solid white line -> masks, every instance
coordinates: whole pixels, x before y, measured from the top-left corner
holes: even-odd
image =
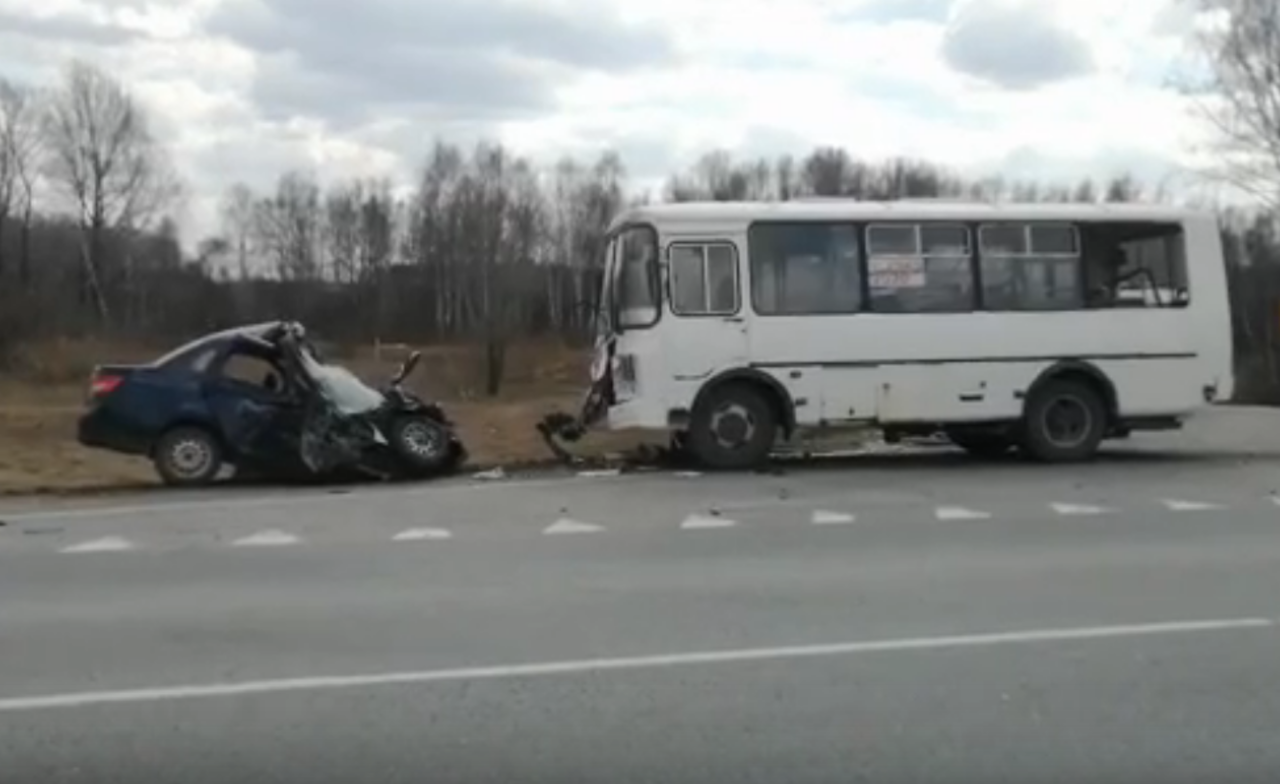
[[[883,652],[920,651],[1019,644],[1086,640],[1275,627],[1275,621],[1263,618],[1230,619],[1074,628],[1027,630],[1009,632],[699,652],[641,656],[343,676],[325,676],[212,684],[200,684],[113,691],[100,691],[0,699],[0,712],[15,712],[118,703],[145,703],[172,700],[289,692],[343,689],[402,684],[499,679],[744,662],[842,656]]]
[[[114,552],[127,551],[135,549],[134,545],[128,540],[117,537],[107,537],[94,540],[87,541],[64,548],[60,552],[68,554],[73,554],[103,552]]]
[[[426,528],[419,529],[409,529],[396,534],[393,538],[394,541],[406,541],[439,540],[450,539],[452,535],[450,531],[444,529]]]
[[[300,540],[298,536],[277,530],[266,530],[232,541],[232,546],[283,546],[297,544]]]
[[[966,520],[987,519],[991,517],[990,513],[959,507],[947,507],[938,507],[935,511],[935,517],[939,520]]]

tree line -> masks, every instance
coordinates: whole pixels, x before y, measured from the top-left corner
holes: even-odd
[[[0,361],[19,342],[93,333],[146,338],[175,338],[240,323],[284,317],[300,319],[337,341],[476,341],[488,350],[491,392],[499,387],[505,347],[516,337],[541,336],[581,339],[588,333],[600,283],[605,230],[628,203],[650,200],[786,200],[809,195],[865,200],[934,197],[1073,202],[1166,200],[1174,197],[1122,173],[1101,182],[1047,183],[965,178],[924,160],[866,161],[842,149],[821,148],[804,155],[740,161],[725,151],[709,151],[686,171],[671,175],[659,193],[633,194],[623,160],[613,152],[585,162],[568,159],[546,168],[490,142],[466,150],[440,140],[428,151],[409,189],[375,177],[328,183],[310,171],[284,171],[269,190],[234,185],[222,196],[218,231],[184,253],[172,218],[185,192],[162,144],[152,134],[146,113],[122,82],[86,63],[72,62],[55,85],[37,88],[0,80]],[[1203,115],[1218,129],[1220,169],[1214,172],[1255,194],[1268,210],[1221,213],[1244,397],[1280,402],[1280,241],[1272,209],[1280,205],[1280,79],[1280,12],[1270,0],[1195,0],[1224,12],[1229,23],[1194,37],[1210,78],[1194,85]]]

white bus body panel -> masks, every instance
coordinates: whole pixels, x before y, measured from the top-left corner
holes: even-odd
[[[652,328],[622,333],[617,352],[633,357],[636,375],[635,387],[620,390],[608,417],[609,428],[669,428],[672,412],[689,412],[702,386],[723,373],[750,368],[774,379],[792,397],[799,426],[835,425],[845,422],[926,423],[1012,420],[1021,416],[1026,391],[1047,369],[1064,360],[1085,362],[1102,372],[1115,388],[1119,418],[1186,417],[1207,404],[1206,389],[1214,389],[1214,401],[1226,401],[1233,393],[1232,342],[1225,269],[1217,221],[1212,215],[1169,208],[1098,205],[980,205],[836,204],[659,205],[637,209],[623,220],[650,223],[658,230],[663,253],[673,240],[731,240],[738,249],[741,310],[736,318],[674,316],[664,299],[662,316]],[[1121,308],[1062,311],[762,316],[752,310],[747,229],[754,220],[862,220],[975,221],[1059,220],[1086,223],[1109,220],[1179,222],[1183,226],[1190,302],[1183,308]]]

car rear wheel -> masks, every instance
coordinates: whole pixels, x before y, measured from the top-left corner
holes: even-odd
[[[184,426],[169,430],[156,443],[153,450],[153,462],[158,473],[166,485],[188,487],[207,485],[215,479],[222,466],[222,449],[215,436],[206,429],[192,426]]]
[[[445,427],[425,416],[404,416],[396,419],[391,427],[390,440],[396,452],[410,467],[414,472],[425,472],[437,470],[447,462],[450,456],[449,435]]]

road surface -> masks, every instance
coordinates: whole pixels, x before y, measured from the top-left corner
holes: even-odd
[[[1280,769],[1280,507],[1274,499],[1280,460],[1180,448],[1129,452],[1076,468],[974,463],[950,454],[853,460],[770,475],[595,475],[343,491],[262,491],[0,506],[0,780],[19,782],[466,782],[1275,781]]]

